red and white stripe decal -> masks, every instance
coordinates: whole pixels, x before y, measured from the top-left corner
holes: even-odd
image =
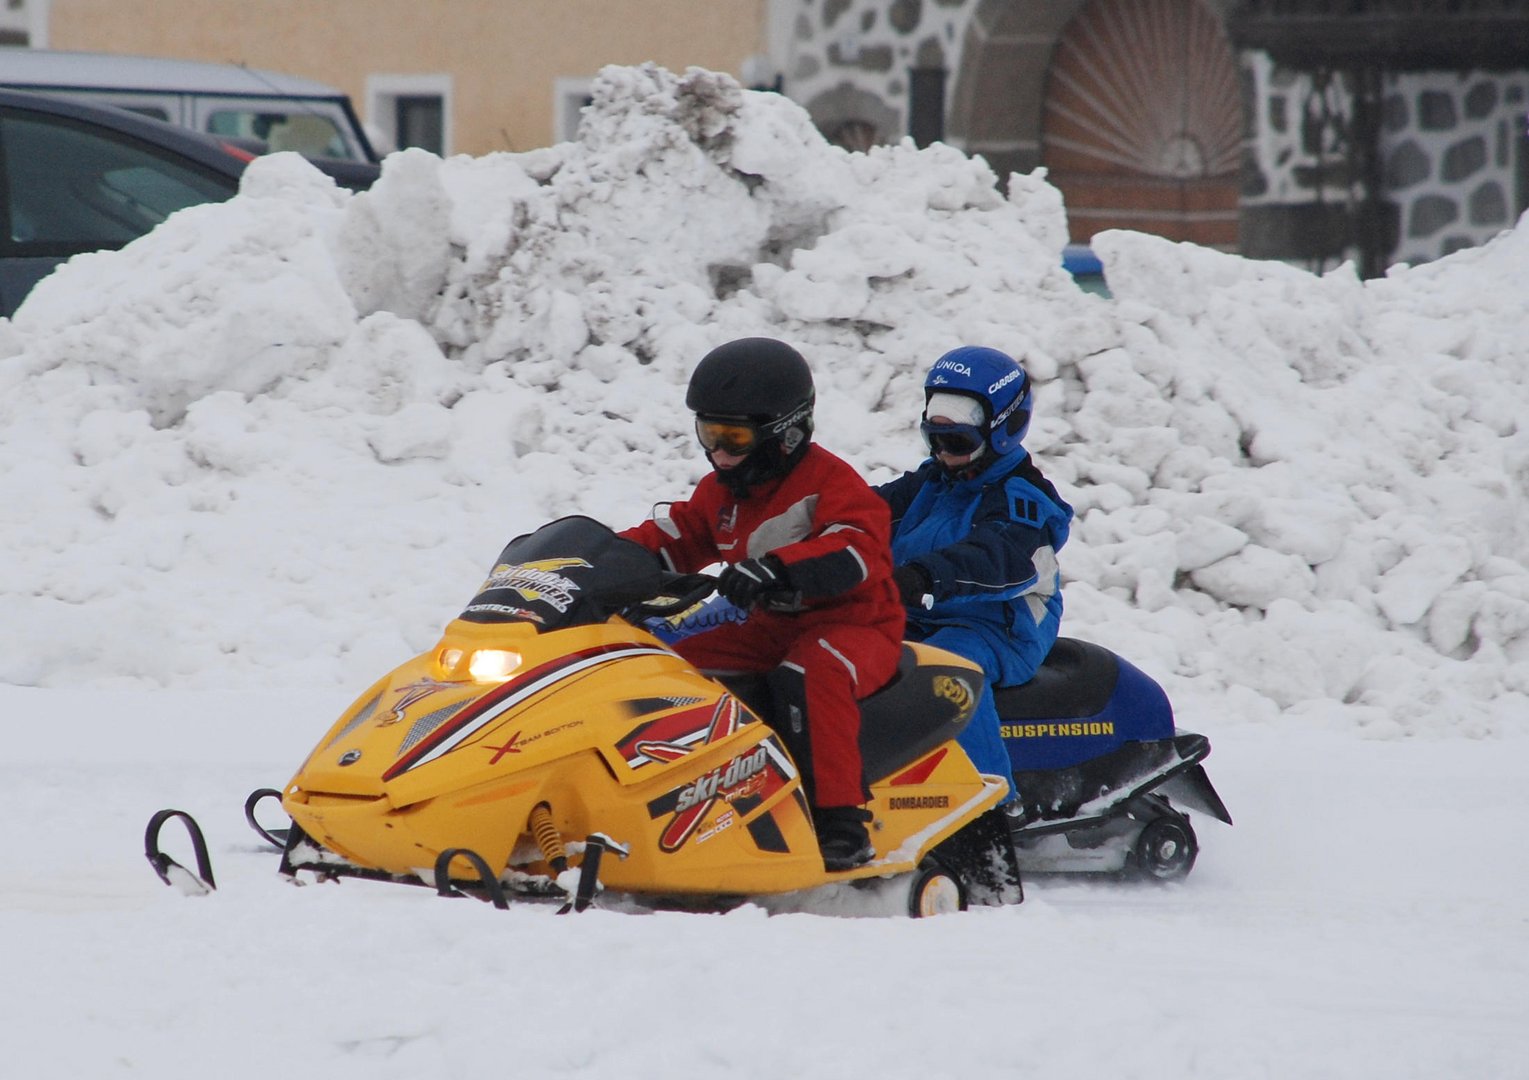
[[[740,710],[736,699],[729,694],[723,696],[718,702],[707,732],[705,742],[712,743],[737,731],[740,726]]]
[[[635,768],[652,761],[662,763],[672,762],[689,753],[691,748],[681,742],[653,740],[643,740],[636,744],[637,757],[627,759],[628,765]]]
[[[671,762],[691,752],[695,744],[714,742],[740,729],[744,720],[739,704],[730,694],[724,694],[713,706],[705,728],[698,728],[666,738],[646,737],[635,742],[625,758],[630,768],[637,769],[651,761],[664,763]],[[665,717],[640,729],[646,735],[663,725],[666,730],[684,724],[707,713],[704,706]]]
[[[662,834],[659,841],[660,849],[669,853],[675,852],[687,841],[697,828],[704,817],[717,801],[716,797],[702,800],[676,815]]]
[[[598,665],[642,655],[673,655],[669,649],[626,645],[606,645],[584,650],[551,661],[510,680],[479,698],[394,763],[383,775],[385,782],[434,760],[455,749],[495,720],[533,696],[564,680]]]

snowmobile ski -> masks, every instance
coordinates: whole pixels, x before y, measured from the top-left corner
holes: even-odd
[[[167,885],[179,888],[188,895],[206,895],[216,889],[208,848],[201,828],[190,814],[176,809],[164,809],[155,813],[149,821],[145,835],[145,855],[160,879]],[[178,820],[183,824],[192,844],[197,869],[194,873],[162,851],[159,844],[160,831],[170,820]]]
[[[261,788],[251,792],[244,803],[244,813],[246,821],[255,832],[278,850],[286,849],[289,828],[268,829],[257,819],[256,808],[265,799],[274,799],[280,804],[281,792],[271,788]]]

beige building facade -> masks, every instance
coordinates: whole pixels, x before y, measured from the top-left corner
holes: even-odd
[[[446,154],[528,150],[572,138],[590,82],[602,66],[652,61],[677,72],[694,65],[745,77],[763,65],[770,33],[768,0],[31,0],[32,45],[51,48],[232,62],[314,79],[346,90],[383,150],[399,145],[424,145]]]
[[[677,72],[693,65],[735,74],[748,86],[774,86],[804,107],[826,137],[854,150],[911,136],[919,146],[937,139],[988,161],[1000,179],[1041,166],[1065,197],[1073,239],[1084,244],[1100,229],[1129,228],[1322,270],[1354,258],[1372,275],[1393,261],[1423,262],[1490,239],[1529,208],[1529,0],[1103,0],[0,0],[0,39],[29,34],[32,46],[241,62],[326,82],[348,92],[384,150],[400,144],[470,154],[534,148],[573,137],[590,81],[603,65],[653,61]]]

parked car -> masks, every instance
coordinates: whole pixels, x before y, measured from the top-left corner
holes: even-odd
[[[255,155],[249,144],[202,134],[123,110],[23,92],[0,90],[0,317],[12,315],[35,283],[68,258],[83,252],[119,248],[150,231],[173,212],[192,205],[226,200],[237,192],[242,173]],[[364,191],[381,172],[376,163],[309,159],[345,187]]]
[[[376,163],[377,157],[348,96],[337,88],[299,77],[237,65],[138,56],[46,50],[0,46],[0,89],[21,89],[123,108],[205,134],[261,140],[271,150],[293,150],[307,156]]]

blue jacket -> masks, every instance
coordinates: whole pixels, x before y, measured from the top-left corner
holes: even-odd
[[[929,574],[935,601],[931,610],[909,609],[907,636],[920,641],[944,627],[961,627],[978,634],[1000,659],[1000,671],[991,674],[999,686],[1027,682],[1055,642],[1062,612],[1061,581],[1055,554],[1067,541],[1073,511],[1034,465],[1025,449],[1020,448],[995,460],[977,476],[961,481],[947,477],[933,460],[875,490],[890,504],[893,520],[892,552],[895,566],[913,562]]]

